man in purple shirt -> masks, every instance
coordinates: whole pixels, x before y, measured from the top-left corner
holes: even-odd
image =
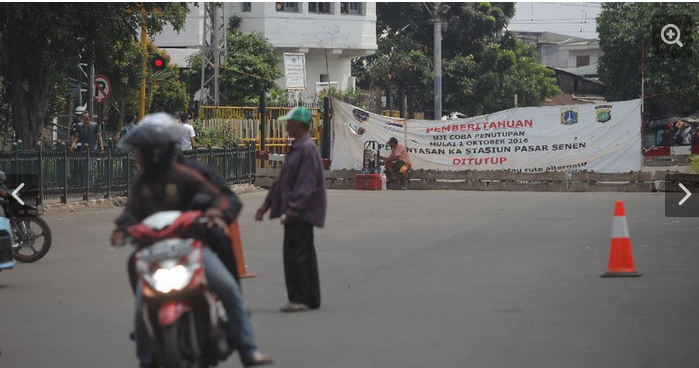
[[[320,308],[320,288],[316,255],[314,246],[313,227],[323,228],[327,205],[322,161],[316,145],[309,135],[311,116],[310,111],[303,107],[297,107],[278,120],[287,122],[286,131],[294,141],[285,159],[282,169],[269,191],[264,203],[257,211],[255,219],[261,222],[266,211],[271,209],[270,218],[281,218],[284,226],[284,261],[285,277],[289,302],[280,309],[283,312],[297,312]]]

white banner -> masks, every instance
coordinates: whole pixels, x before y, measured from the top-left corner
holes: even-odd
[[[642,162],[641,143],[641,99],[627,101],[584,105],[516,108],[487,115],[464,119],[436,121],[412,120],[394,118],[373,114],[337,100],[333,100],[333,123],[332,170],[351,169],[362,170],[364,142],[378,141],[382,156],[389,156],[390,150],[385,143],[393,136],[408,150],[414,169],[454,170],[504,170],[518,172],[572,171],[619,172],[640,171]]]
[[[287,90],[306,90],[305,54],[300,53],[285,53],[284,57],[285,77]]]

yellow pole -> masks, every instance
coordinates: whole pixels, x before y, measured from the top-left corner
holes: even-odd
[[[146,82],[147,66],[148,51],[147,53],[147,41],[146,10],[141,3],[141,47],[142,45],[144,59],[142,65],[143,74],[141,80],[140,90],[140,94],[139,98],[140,102],[138,118],[140,121],[145,115]]]

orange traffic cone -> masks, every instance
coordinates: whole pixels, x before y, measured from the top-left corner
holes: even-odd
[[[625,214],[623,202],[617,201],[615,207],[615,215],[613,225],[608,271],[601,277],[638,277],[642,275],[636,271],[633,259],[627,221]]]
[[[253,273],[249,274],[247,272],[247,268],[244,259],[242,248],[242,242],[240,234],[239,227],[237,221],[233,221],[228,229],[230,238],[232,243],[233,250],[236,260],[236,267],[238,272],[239,278],[252,278],[257,276]]]

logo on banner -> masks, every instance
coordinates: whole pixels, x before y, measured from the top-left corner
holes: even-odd
[[[569,109],[561,110],[561,124],[566,125],[573,125],[578,123],[578,109],[576,108],[567,108]]]
[[[611,115],[612,105],[601,105],[595,107],[596,113],[596,115],[595,120],[599,123],[605,123],[611,120],[612,116]]]
[[[367,121],[369,117],[369,113],[365,111],[355,108],[352,112],[353,117],[358,121],[363,123],[363,122]]]
[[[397,120],[394,120],[386,122],[384,127],[386,130],[393,131],[402,131],[404,127],[405,122],[401,119]]]

